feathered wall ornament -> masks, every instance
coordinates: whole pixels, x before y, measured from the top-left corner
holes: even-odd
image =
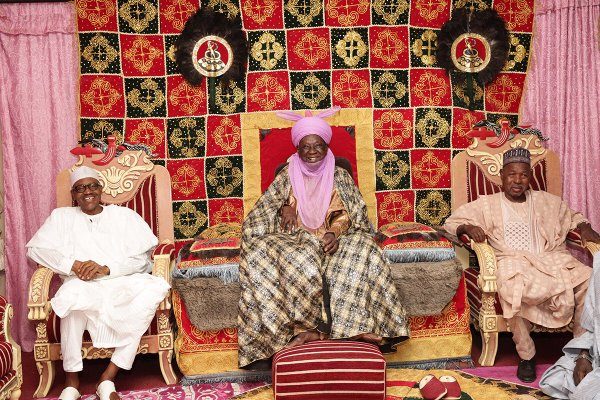
[[[457,71],[475,74],[475,78],[484,85],[492,81],[502,69],[507,61],[509,49],[509,34],[504,21],[494,9],[488,9],[481,11],[476,11],[465,8],[461,8],[454,11],[451,19],[442,26],[438,39],[437,58],[438,65],[448,71]]]
[[[451,73],[466,73],[466,91],[473,105],[473,78],[483,85],[490,83],[499,73],[506,63],[510,46],[509,35],[505,22],[494,9],[489,9],[478,11],[471,8],[461,8],[454,11],[450,20],[444,23],[438,36],[438,44],[436,56],[438,65]]]
[[[209,81],[209,92],[211,101],[214,101],[216,77],[220,77],[221,84],[228,84],[230,80],[236,81],[245,75],[248,53],[246,36],[241,27],[241,21],[239,17],[233,20],[228,19],[226,15],[214,11],[207,7],[203,7],[188,19],[182,32],[176,42],[176,61],[180,72],[186,81],[195,86],[200,84],[203,77],[207,77]]]

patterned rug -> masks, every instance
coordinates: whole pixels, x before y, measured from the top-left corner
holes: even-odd
[[[461,400],[533,400],[537,399],[546,400],[551,398],[543,394],[540,390],[500,380],[480,378],[460,371],[438,370],[427,371],[402,369],[403,370],[387,369],[387,393],[386,400],[415,400],[422,399],[418,386],[418,382],[425,374],[433,374],[438,377],[442,375],[451,375],[455,377],[461,386],[462,392]],[[258,400],[270,400],[274,398],[270,385],[265,385],[235,396],[231,399]]]
[[[123,400],[222,400],[228,399],[256,388],[265,385],[262,383],[219,383],[215,384],[201,384],[186,386],[178,385],[148,389],[127,391],[121,391],[119,394]],[[81,400],[97,400],[96,394],[86,394],[81,397]],[[57,400],[56,397],[41,399],[43,400]]]

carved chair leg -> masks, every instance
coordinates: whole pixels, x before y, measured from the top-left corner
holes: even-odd
[[[480,366],[493,366],[495,361],[496,356],[498,347],[498,331],[487,331],[481,330],[482,344],[482,349],[479,361]]]
[[[172,366],[172,362],[173,350],[169,348],[169,350],[158,350],[159,360],[160,366],[163,377],[167,385],[177,384],[177,377],[174,371]]]
[[[18,400],[20,398],[21,394],[21,390],[20,388],[15,390],[10,394],[10,400]]]
[[[48,393],[54,382],[55,376],[56,376],[55,363],[54,361],[36,361],[37,368],[40,376],[38,386],[34,394],[35,398],[45,397]]]

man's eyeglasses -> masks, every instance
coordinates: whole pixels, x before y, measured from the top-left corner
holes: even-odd
[[[102,185],[98,183],[89,183],[91,184],[81,185],[77,185],[72,188],[72,191],[79,193],[82,193],[86,191],[86,188],[92,190],[90,191],[95,191],[103,187],[102,186]]]

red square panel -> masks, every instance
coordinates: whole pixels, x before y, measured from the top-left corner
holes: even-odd
[[[211,199],[208,201],[209,217],[209,225],[212,226],[221,223],[242,223],[244,214],[243,205],[243,200],[235,198],[228,198],[224,199]]]
[[[80,79],[80,91],[81,117],[124,117],[125,107],[122,77],[117,75],[82,75]]]
[[[75,4],[77,15],[78,32],[91,31],[107,31],[112,32],[117,31],[117,3],[113,0],[77,0]]]
[[[416,189],[431,188],[450,188],[450,170],[451,150],[442,150],[420,149],[411,151],[411,167],[412,187]]]
[[[162,36],[158,35],[134,35],[120,34],[121,50],[121,58],[123,73],[126,76],[160,76],[165,75],[164,52],[164,45]]]
[[[451,0],[412,0],[411,2],[410,21],[411,25],[416,26],[423,27],[440,28],[446,21],[450,19],[450,12]]]
[[[290,109],[289,80],[288,73],[284,71],[279,72],[257,73],[248,73],[247,78],[247,86],[248,90],[247,97],[247,104],[248,112],[257,111],[267,111],[281,109]]]
[[[376,192],[377,210],[377,224],[378,228],[386,224],[394,222],[410,221],[414,221],[414,211],[415,195],[413,191],[391,191],[387,192]]]
[[[169,33],[180,33],[183,29],[187,21],[198,9],[198,0],[160,0],[159,5],[160,9],[159,13],[160,19],[160,32],[164,34]]]
[[[494,8],[498,13],[506,22],[507,29],[510,31],[525,32],[531,32],[533,28],[534,8],[534,0],[494,0]]]
[[[372,107],[371,90],[369,71],[365,70],[336,70],[332,72],[332,85],[333,103],[338,106],[350,108]]]
[[[241,128],[239,114],[227,116],[209,116],[207,123],[207,146],[206,150],[207,156],[216,156],[234,154],[241,154]]]
[[[184,160],[168,160],[167,167],[171,176],[172,190],[173,200],[183,200],[202,199],[206,198],[205,182],[204,177],[204,159],[188,159]]]
[[[165,146],[166,142],[165,137],[165,125],[163,119],[130,119],[125,119],[125,141],[132,143],[140,143],[148,145],[157,158],[165,158]]]
[[[526,74],[516,73],[500,73],[485,89],[485,109],[489,112],[512,113],[518,113],[519,106]]]
[[[415,107],[422,106],[451,106],[451,87],[449,77],[445,71],[440,69],[410,69],[410,78],[411,106]]]
[[[408,38],[408,28],[405,26],[374,26],[369,29],[370,51],[370,64],[371,68],[409,68],[409,54],[410,48]]]
[[[287,30],[287,52],[290,70],[319,70],[331,68],[331,60],[329,34],[328,28],[317,28],[315,29],[309,29]]]
[[[283,29],[283,13],[282,6],[283,2],[278,0],[241,0],[242,15],[243,27],[248,30],[262,29],[260,30],[271,29]]]
[[[169,117],[184,116],[192,116],[205,115],[207,112],[206,80],[204,78],[199,86],[192,86],[184,80],[181,75],[167,76],[167,97],[168,113]]]
[[[325,5],[325,26],[368,26],[370,23],[370,0],[326,0]]]
[[[452,148],[466,148],[472,143],[472,139],[467,136],[467,132],[470,131],[475,123],[485,118],[483,111],[472,111],[459,108],[453,108],[452,141]]]
[[[413,147],[413,109],[376,110],[374,112],[373,130],[374,134],[374,148],[387,150],[402,149],[408,149]]]

